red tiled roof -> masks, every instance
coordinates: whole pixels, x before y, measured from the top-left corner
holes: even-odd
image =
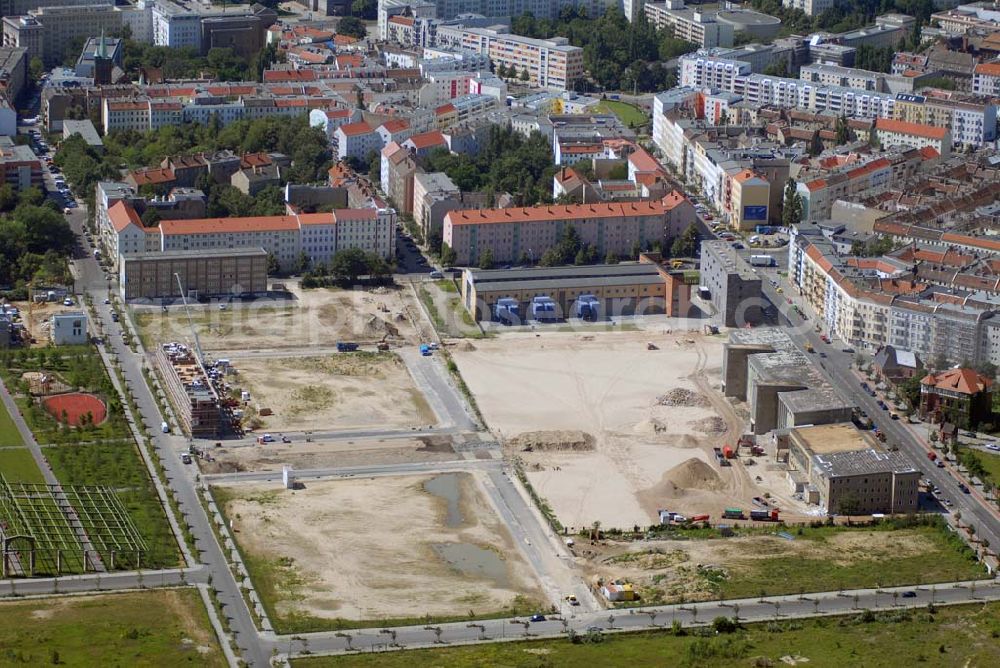
[[[991,76],[1000,76],[1000,62],[989,62],[987,63],[980,63],[975,66],[974,71],[977,74],[981,74]]]
[[[406,143],[411,145],[418,150],[435,146],[446,146],[447,143],[443,135],[440,131],[435,130],[411,136]]]
[[[144,227],[141,219],[132,206],[123,201],[116,201],[108,210],[108,215],[110,223],[117,232],[120,232],[130,224],[134,224],[140,228]]]
[[[359,136],[372,132],[372,127],[366,122],[363,121],[355,123],[347,124],[339,127],[338,131],[342,133],[346,136]]]
[[[943,140],[947,132],[947,128],[941,128],[924,124],[888,119],[880,118],[876,120],[876,129],[883,131],[918,136],[938,140]]]
[[[660,216],[677,205],[679,201],[662,202],[657,200],[619,203],[604,203],[577,205],[558,205],[521,208],[471,210],[450,211],[446,216],[446,221],[453,225],[468,225],[502,223],[525,223],[549,221],[600,218],[653,216]]]
[[[236,233],[262,231],[287,231],[299,229],[295,216],[258,216],[256,217],[171,220],[164,220],[159,223],[164,236],[191,234]]]
[[[993,380],[979,374],[974,370],[966,368],[951,369],[934,374],[929,374],[920,381],[922,385],[936,387],[964,394],[973,395],[988,389],[992,386]]]
[[[393,119],[383,123],[381,127],[390,133],[395,133],[403,131],[409,128],[410,126],[409,122],[404,119]]]
[[[172,169],[166,168],[154,168],[150,169],[137,170],[130,173],[130,176],[137,186],[148,185],[153,185],[171,182],[175,180],[175,175]]]

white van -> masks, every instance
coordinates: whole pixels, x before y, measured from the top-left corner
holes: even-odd
[[[162,433],[166,433],[165,434],[170,432],[169,424],[165,421],[161,423],[161,427]]]

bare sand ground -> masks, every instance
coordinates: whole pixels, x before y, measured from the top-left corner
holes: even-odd
[[[423,396],[416,387],[402,360],[393,353],[355,353],[350,355],[338,354],[311,357],[257,358],[242,358],[235,360],[237,375],[235,385],[250,392],[253,406],[269,408],[273,414],[261,418],[264,429],[275,432],[373,427],[384,428],[426,425],[435,422],[436,418]]]
[[[348,440],[284,443],[277,442],[264,445],[230,446],[211,449],[212,462],[200,461],[200,468],[203,473],[219,473],[243,471],[279,471],[285,464],[297,469],[329,468],[436,461],[453,461],[459,457],[452,448],[451,439],[446,436],[427,436],[408,439]]]
[[[371,290],[314,289],[301,290],[296,281],[287,281],[286,286],[295,296],[295,301],[259,300],[252,303],[237,304],[223,311],[214,306],[192,307],[192,319],[203,349],[207,351],[224,350],[289,348],[312,346],[332,346],[339,340],[375,343],[387,335],[390,342],[415,343],[418,339],[411,320],[418,316],[408,290],[379,288]],[[172,308],[166,313],[154,310],[139,310],[136,315],[136,321],[146,345],[175,341],[191,343],[191,330],[184,309]]]
[[[785,559],[821,559],[839,566],[847,566],[862,560],[886,560],[922,554],[935,547],[926,537],[916,533],[876,531],[836,533],[827,540],[803,540],[789,541],[773,536],[762,535],[719,540],[658,540],[629,543],[604,543],[594,546],[581,543],[577,546],[578,561],[590,580],[623,578],[636,584],[647,600],[654,597],[654,589],[664,601],[689,600],[706,600],[716,597],[704,569],[725,571],[732,579],[753,568],[756,561],[778,557]]]
[[[26,301],[17,301],[9,304],[19,309],[22,321],[30,334],[37,341],[31,346],[38,347],[50,346],[51,319],[53,315],[70,311],[80,311],[85,309],[76,303],[72,306],[64,306],[61,301],[53,302],[30,303]]]
[[[504,334],[498,338],[458,344],[452,353],[490,428],[506,442],[527,431],[579,430],[593,436],[592,449],[571,449],[554,442],[526,453],[522,447],[508,447],[508,455],[521,457],[533,487],[548,501],[563,524],[577,529],[598,520],[606,527],[645,526],[658,520],[656,509],[665,508],[686,514],[709,513],[717,517],[725,506],[748,504],[751,497],[761,493],[744,466],[717,467],[711,448],[735,442],[745,423],[719,391],[722,339],[694,333],[604,332],[591,334],[544,332]],[[681,397],[680,405],[659,405],[663,396]],[[793,501],[782,498],[782,508],[791,508]],[[653,342],[658,349],[648,351],[646,343]]]
[[[270,485],[241,485],[224,488],[235,497],[227,504],[228,517],[233,518],[242,549],[266,559],[283,561],[292,570],[285,582],[278,582],[277,614],[305,614],[321,618],[360,620],[466,614],[470,609],[478,615],[501,610],[520,595],[541,600],[540,589],[505,528],[494,515],[474,474],[445,474],[458,476],[460,521],[457,526],[447,526],[448,502],[426,491],[423,486],[435,476],[405,476],[309,483],[305,489],[293,492]],[[465,543],[488,549],[502,561],[504,585],[491,578],[462,575],[438,555],[435,545]]]

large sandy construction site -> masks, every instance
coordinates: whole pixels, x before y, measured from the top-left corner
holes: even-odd
[[[315,289],[302,291],[294,280],[285,285],[296,299],[288,301],[266,300],[236,304],[222,311],[215,305],[192,306],[192,320],[203,348],[206,352],[332,346],[339,340],[373,344],[382,341],[415,343],[418,339],[412,323],[418,307],[408,290],[380,288],[368,290]],[[183,308],[175,307],[166,312],[152,309],[137,311],[136,319],[145,345],[174,341],[191,342],[191,326]]]
[[[566,527],[581,528],[598,521],[606,527],[644,526],[658,521],[657,510],[663,507],[689,516],[706,512],[717,518],[725,506],[748,507],[751,497],[765,493],[753,480],[759,475],[784,509],[795,507],[795,501],[779,496],[789,488],[763,462],[750,469],[743,466],[719,467],[711,448],[736,441],[746,422],[719,392],[723,337],[695,333],[631,332],[593,334],[544,332],[508,333],[497,338],[456,345],[453,355],[489,427],[503,438],[508,455],[522,457],[529,480]]]
[[[402,360],[393,353],[372,353],[358,352],[349,355],[337,354],[318,356],[252,357],[233,357],[238,372],[235,382],[240,388],[250,392],[253,406],[266,409],[270,414],[263,417],[261,428],[276,432],[291,431],[344,429],[369,427],[382,429],[433,424],[437,419],[414,383]]]
[[[518,599],[542,600],[531,570],[485,498],[475,474],[447,473],[438,475],[385,477],[308,483],[305,489],[292,492],[275,485],[240,485],[217,488],[244,552],[276,565],[274,607],[276,616],[303,615],[327,619],[365,620],[467,614],[471,609],[477,616],[502,610]]]
[[[326,440],[318,437],[309,442],[297,441],[287,444],[277,441],[261,446],[256,444],[223,442],[221,447],[211,449],[212,461],[200,461],[200,471],[207,474],[237,472],[280,471],[285,464],[296,470],[381,465],[439,461],[454,461],[456,457],[451,435],[416,435],[410,438],[354,439],[339,438]]]

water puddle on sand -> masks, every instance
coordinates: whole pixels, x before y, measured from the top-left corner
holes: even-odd
[[[467,543],[440,543],[432,545],[436,553],[452,567],[463,575],[492,580],[497,587],[506,588],[510,586],[506,565],[495,552]]]
[[[444,500],[447,505],[446,526],[450,528],[460,527],[463,523],[463,517],[459,506],[460,494],[461,496],[458,474],[454,473],[445,473],[436,476],[424,483],[423,487],[427,492]]]

